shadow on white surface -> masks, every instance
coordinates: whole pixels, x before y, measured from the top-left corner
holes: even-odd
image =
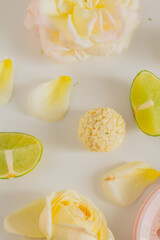
[[[10,57],[16,61],[20,56],[23,60],[28,58],[31,61],[38,61],[42,60],[42,62],[47,60],[48,58],[47,57],[41,58],[41,50],[42,50],[39,39],[38,34],[35,29],[31,30],[28,30],[24,25],[24,20],[26,16],[27,12],[27,7],[30,1],[31,0],[18,0],[14,1],[6,0],[2,2],[1,3],[1,8],[3,8],[3,14],[1,14],[0,19],[0,26],[1,32],[0,41],[2,45],[6,45],[8,48],[8,52],[13,53],[7,57],[11,58]]]
[[[160,55],[160,50],[159,43],[160,41],[159,26],[155,27],[153,27],[153,23],[148,21],[146,18],[146,22],[144,27],[144,23],[141,23],[140,27],[138,28],[133,36],[132,43],[131,43],[129,48],[124,52],[124,56],[131,59],[130,60],[131,62],[136,60],[140,67],[144,65],[144,55],[147,60],[148,58],[148,63],[150,63],[150,66],[146,66],[146,63],[144,67],[148,67],[150,68],[153,64],[153,63],[157,64],[157,59],[159,63]],[[152,71],[152,69],[143,69],[143,68],[138,71],[143,70],[148,70]]]
[[[121,79],[121,77],[116,78],[109,74],[105,78],[95,74],[90,76],[90,81],[87,81],[84,85],[81,91],[83,91],[83,96],[82,93],[81,92],[81,97],[82,101],[83,101],[87,100],[82,97],[86,95],[88,96],[86,107],[87,109],[87,103],[90,108],[101,107],[105,107],[112,108],[120,114],[121,114],[127,124],[127,130],[134,130],[135,126],[136,126],[134,118],[130,104],[130,88],[131,86],[130,79]],[[79,74],[79,79],[83,78],[83,75]],[[96,88],[92,88],[92,86],[96,85]],[[97,82],[99,83],[97,86]],[[80,95],[79,98],[77,99],[80,99]],[[89,87],[90,84],[90,89]]]

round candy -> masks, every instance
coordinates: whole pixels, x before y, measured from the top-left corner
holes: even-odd
[[[122,117],[122,116],[112,109],[99,107],[91,110],[86,113],[80,120],[79,124],[78,135],[80,139],[84,144],[90,151],[103,152],[108,152],[113,150],[113,149],[118,147],[122,142],[124,137],[125,131],[125,122]]]

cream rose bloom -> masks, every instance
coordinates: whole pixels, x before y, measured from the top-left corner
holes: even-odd
[[[45,237],[52,240],[114,240],[113,236],[107,225],[105,218],[95,205],[88,199],[74,191],[70,190],[57,193],[54,192],[47,196],[46,201],[43,199],[38,200],[21,209],[5,218],[4,224],[5,228],[8,232],[21,234],[30,237]]]
[[[128,45],[132,32],[135,28],[138,22],[137,12],[138,4],[138,0],[33,0],[28,7],[28,13],[25,22],[25,26],[28,28],[36,27],[39,33],[40,38],[43,50],[46,55],[51,56],[54,62],[63,64],[73,62],[79,60],[85,60],[90,56],[106,56],[120,53]]]

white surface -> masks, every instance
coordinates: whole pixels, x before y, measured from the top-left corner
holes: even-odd
[[[4,216],[31,201],[44,195],[52,190],[57,191],[64,189],[72,188],[90,197],[93,201],[104,213],[107,218],[109,225],[117,240],[131,240],[133,225],[136,215],[141,203],[152,189],[160,183],[158,181],[148,189],[136,203],[130,207],[124,208],[115,205],[109,202],[105,197],[101,188],[101,177],[111,168],[121,163],[138,160],[143,160],[160,170],[159,161],[159,149],[160,139],[150,137],[142,133],[138,128],[134,120],[130,106],[129,99],[130,86],[133,79],[138,72],[143,69],[149,70],[160,77],[160,18],[159,14],[160,0],[140,0],[141,7],[139,13],[141,22],[134,35],[132,41],[128,50],[123,52],[120,56],[105,58],[91,58],[85,63],[76,63],[72,65],[60,66],[53,64],[50,59],[40,54],[41,50],[40,44],[35,33],[31,31],[27,31],[23,25],[26,9],[29,0],[0,0],[0,60],[7,58],[13,59],[15,70],[15,89],[13,97],[10,103],[6,106],[0,109],[0,131],[16,131],[25,132],[34,135],[42,141],[44,148],[44,154],[39,164],[32,172],[21,178],[0,181],[0,238],[4,240],[18,240],[22,237],[6,233],[3,228],[3,220]],[[86,151],[77,137],[78,122],[80,118],[87,110],[97,106],[111,107],[121,113],[127,123],[127,130],[125,139],[120,148],[110,153],[99,154]],[[63,75],[70,75],[74,81],[80,81],[79,85],[73,88],[70,110],[65,118],[60,122],[52,124],[45,123],[39,120],[34,118],[27,113],[27,97],[30,90],[38,83]],[[151,17],[152,21],[147,20]]]

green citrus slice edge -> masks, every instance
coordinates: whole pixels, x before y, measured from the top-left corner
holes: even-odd
[[[43,149],[41,142],[36,138],[30,135],[23,133],[6,132],[2,132],[1,134],[0,132],[0,178],[3,179],[14,177],[19,177],[24,175],[29,172],[37,165],[40,160],[42,155]]]
[[[145,133],[152,136],[159,136],[160,134],[160,79],[150,72],[145,70],[143,70],[136,76],[132,84],[130,94],[130,100],[132,109],[137,123],[140,129]]]

